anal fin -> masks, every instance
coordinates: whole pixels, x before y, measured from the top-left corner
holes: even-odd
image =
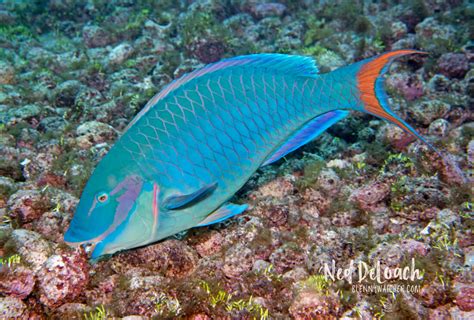
[[[270,164],[280,159],[289,153],[297,149],[313,140],[331,126],[340,120],[346,117],[349,113],[348,111],[338,110],[334,110],[318,116],[313,119],[306,124],[293,135],[274,152],[262,165],[263,166]]]
[[[197,202],[201,201],[210,195],[217,188],[218,182],[213,182],[215,183],[209,184],[190,194],[182,195],[173,195],[166,198],[163,202],[163,207],[169,210],[176,210],[184,208],[189,206]]]
[[[248,208],[248,204],[238,205],[230,203],[222,206],[208,216],[197,225],[199,227],[206,226],[217,223],[221,222],[233,216],[240,214]]]

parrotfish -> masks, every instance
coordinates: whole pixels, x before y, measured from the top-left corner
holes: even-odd
[[[383,76],[393,59],[409,54],[423,54],[414,50],[398,50],[379,55],[324,74],[319,74],[314,60],[309,57],[278,54],[256,54],[235,57],[211,64],[177,79],[152,98],[131,122],[116,143],[99,163],[88,181],[64,239],[68,244],[89,246],[92,258],[152,243],[193,227],[215,224],[245,211],[247,204],[235,204],[228,201],[260,167],[273,163],[293,151],[313,140],[329,127],[347,116],[351,110],[362,111],[390,121],[428,144],[417,132],[389,109],[386,95],[383,88]]]

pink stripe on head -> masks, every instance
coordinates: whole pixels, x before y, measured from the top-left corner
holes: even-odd
[[[142,187],[143,183],[138,176],[128,176],[111,191],[109,195],[114,195],[123,189],[126,191],[117,198],[118,205],[115,211],[114,218],[112,224],[100,235],[92,239],[83,242],[99,242],[106,238],[110,234],[120,225],[124,222],[130,213],[134,205],[136,200],[140,194]]]
[[[154,239],[154,237],[156,233],[158,225],[159,210],[158,207],[158,197],[160,189],[156,182],[153,185],[153,202],[152,200],[153,206],[153,220],[152,233],[150,239]]]
[[[89,210],[87,216],[89,217],[96,206],[97,204],[97,200],[94,196],[94,199],[90,209]]]

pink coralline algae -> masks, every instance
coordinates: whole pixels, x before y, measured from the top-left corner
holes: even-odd
[[[76,132],[77,137],[76,139],[78,146],[82,148],[87,149],[96,144],[100,143],[105,142],[114,138],[117,134],[114,128],[107,124],[96,121],[90,121],[84,123],[77,127]]]
[[[395,149],[399,150],[403,150],[408,144],[415,140],[413,136],[405,132],[400,128],[392,124],[386,124],[378,131],[377,138],[381,141],[388,144],[392,145]]]
[[[0,268],[0,293],[17,297],[21,299],[25,299],[32,291],[35,284],[35,278],[32,270],[22,266],[13,266],[8,268],[4,267]]]
[[[95,287],[89,290],[85,290],[84,294],[86,298],[86,300],[90,302],[90,304],[100,304],[104,305],[111,304],[113,300],[113,293],[119,281],[119,275],[115,274],[106,278],[95,286]],[[140,287],[144,287],[143,283],[140,283]]]
[[[190,49],[199,60],[204,63],[211,63],[220,60],[225,52],[225,48],[224,44],[220,41],[216,40],[204,40],[202,39],[192,45]]]
[[[447,53],[442,55],[438,61],[439,71],[446,76],[450,78],[463,78],[469,70],[469,63],[468,59],[465,54],[459,53]]]
[[[373,211],[376,206],[376,204],[380,202],[388,196],[390,192],[390,188],[387,184],[380,182],[374,182],[374,183],[367,185],[355,190],[350,196],[350,200],[355,202],[364,210],[369,211]]]
[[[195,314],[189,317],[191,318],[188,319],[193,320],[210,320],[211,318],[205,314],[199,313],[200,314]]]
[[[460,310],[465,311],[473,311],[474,309],[474,287],[467,285],[463,285],[457,290],[454,303],[459,307]]]
[[[339,192],[341,186],[340,183],[340,179],[336,173],[331,169],[325,169],[320,172],[317,183],[318,185],[326,194],[334,196],[335,195]]]
[[[303,196],[303,199],[308,202],[308,204],[307,209],[316,208],[319,213],[324,214],[329,208],[331,204],[329,197],[324,196],[322,193],[311,188],[305,190],[305,192]]]
[[[38,231],[41,235],[47,239],[52,240],[59,243],[63,241],[63,235],[66,229],[66,223],[64,218],[59,212],[49,211],[44,214],[39,218],[32,222],[33,228]]]
[[[103,47],[113,42],[112,33],[108,32],[102,28],[97,26],[93,26],[89,25],[84,27],[82,31],[82,35],[85,45],[90,48]]]
[[[88,282],[89,276],[88,274],[89,266],[87,259],[83,251],[78,251],[70,253],[64,253],[60,255],[53,255],[46,261],[43,267],[38,274],[40,301],[45,305],[51,308],[55,308],[70,300],[74,299],[82,293]]]
[[[121,259],[130,264],[130,266],[147,268],[153,271],[158,271],[164,273],[166,276],[179,278],[188,275],[194,271],[197,263],[197,254],[192,248],[181,241],[175,240],[170,240],[163,242],[126,253],[125,254],[116,256],[117,259]]]
[[[85,304],[77,303],[66,303],[61,306],[56,309],[55,308],[55,313],[52,318],[58,320],[62,319],[75,320],[80,320],[84,318],[83,315],[90,311],[90,307],[86,306]]]
[[[304,252],[297,245],[290,243],[282,246],[273,252],[270,257],[270,261],[275,267],[278,272],[283,273],[292,269],[297,266],[303,265],[304,261]]]
[[[318,319],[336,319],[340,315],[342,308],[339,302],[339,299],[333,295],[326,295],[319,293],[308,291],[310,292],[302,292],[294,301],[289,310],[290,314],[297,320]]]
[[[424,285],[421,289],[416,295],[422,302],[423,305],[429,307],[434,307],[446,303],[447,298],[447,290],[446,286],[436,281],[437,282],[428,283]]]
[[[11,212],[13,217],[17,218],[23,223],[32,221],[36,219],[42,215],[49,207],[49,202],[39,191],[35,190],[20,190],[13,194],[10,198],[7,204]]]
[[[401,75],[392,77],[388,81],[387,79],[388,84],[394,88],[403,95],[406,100],[411,101],[415,100],[423,96],[424,92],[423,82],[415,76],[402,74]]]
[[[35,273],[39,271],[43,266],[46,261],[51,254],[52,250],[50,243],[44,239],[36,232],[23,229],[13,229],[9,243],[10,247],[21,256],[21,260],[28,264]]]
[[[425,256],[427,255],[429,251],[429,247],[425,244],[422,242],[417,241],[412,239],[406,239],[408,240],[403,240],[401,243],[401,247],[404,252],[405,250],[408,254],[412,255],[417,254],[415,255]]]
[[[269,196],[278,199],[284,198],[293,193],[295,188],[292,182],[284,178],[277,178],[271,181],[264,185],[259,188],[258,193],[261,193],[261,196],[264,197]]]
[[[285,13],[286,9],[286,5],[279,3],[261,3],[251,8],[251,12],[258,18],[263,18],[273,16],[281,16]]]
[[[6,297],[0,297],[0,319],[28,319],[28,315],[26,311],[27,307],[25,303],[18,298],[8,296]]]
[[[431,123],[428,130],[431,135],[435,135],[440,136],[442,137],[447,135],[449,131],[450,123],[447,121],[443,119],[437,119]]]
[[[283,227],[287,225],[289,213],[289,210],[287,206],[281,205],[273,205],[275,206],[270,206],[266,207],[261,210],[261,214],[267,218],[271,226],[279,227]]]
[[[224,262],[223,271],[227,277],[231,278],[235,278],[251,270],[255,259],[254,254],[251,249],[244,245],[239,243],[227,250]]]
[[[466,182],[467,182],[467,180],[466,176],[459,165],[458,162],[455,157],[451,156],[448,156],[443,159],[443,164],[441,168],[441,177],[444,181],[456,184],[462,184]]]
[[[218,232],[212,231],[202,235],[199,239],[198,243],[194,246],[196,250],[201,257],[211,256],[211,255],[215,254],[221,250],[223,239],[222,235]]]

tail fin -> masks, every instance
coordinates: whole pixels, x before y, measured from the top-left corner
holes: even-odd
[[[363,104],[364,111],[371,114],[389,121],[395,124],[405,131],[413,135],[423,142],[439,155],[443,157],[441,153],[425,139],[414,129],[403,120],[396,115],[389,109],[386,95],[383,86],[383,76],[387,71],[390,64],[393,60],[399,57],[410,54],[427,54],[424,52],[413,50],[395,50],[397,51],[388,52],[373,58],[368,59],[360,62],[361,66],[356,76],[357,80],[357,84],[360,94],[360,99]]]
[[[382,76],[386,73],[391,62],[395,59],[402,56],[410,54],[428,54],[424,52],[413,50],[395,50],[397,51],[388,52],[373,58],[362,61],[354,66],[359,68],[356,74],[356,80],[360,95],[360,99],[363,105],[363,110],[368,113],[387,120],[395,124],[407,132],[413,135],[424,143],[440,157],[445,166],[453,168],[465,183],[467,179],[464,175],[453,157],[448,154],[437,149],[424,138],[414,129],[390,110],[388,106],[387,98],[383,86],[383,80]]]

